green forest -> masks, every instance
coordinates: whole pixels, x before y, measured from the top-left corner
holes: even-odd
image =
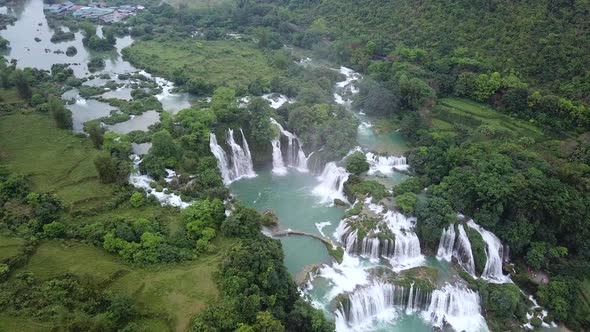
[[[348,173],[339,198],[331,199],[345,218],[354,218],[360,240],[377,228],[381,240],[393,235],[371,218],[362,218],[368,199],[391,202],[392,210],[416,217],[415,230],[423,255],[436,256],[444,231],[458,225],[457,213],[467,216],[495,235],[509,251],[510,260],[502,268],[512,283],[488,283],[451,263],[466,288],[478,294],[482,313],[489,331],[520,331],[527,322],[534,329],[551,322],[576,332],[590,330],[590,0],[571,0],[378,0],[266,0],[196,1],[107,0],[107,5],[140,5],[146,7],[124,21],[102,27],[95,21],[41,12],[45,25],[52,30],[51,46],[67,48],[68,57],[88,53],[82,65],[58,61],[45,69],[26,66],[8,56],[19,40],[10,40],[10,26],[29,3],[8,4],[0,39],[7,53],[0,67],[0,331],[337,331],[336,303],[326,310],[311,301],[298,277],[287,268],[288,244],[266,233],[280,228],[282,220],[270,209],[262,211],[240,201],[235,186],[229,184],[213,149],[212,134],[227,153],[238,149],[226,140],[230,132],[240,150],[246,146],[256,173],[275,164],[274,144],[282,141],[285,150],[284,128],[294,135],[312,174],[319,177],[327,162],[339,162]],[[395,133],[404,141],[403,154],[409,165],[395,185],[367,175],[372,166],[359,145],[359,129],[369,117],[376,133]],[[481,234],[467,228],[476,274],[483,275],[489,253]],[[76,107],[82,100],[102,103],[110,110],[77,126]],[[347,66],[362,76],[342,104],[335,100],[334,87],[349,78],[338,66]],[[111,128],[155,111],[158,120],[143,130],[116,133]],[[169,113],[162,94],[190,95],[189,105]],[[543,319],[526,317],[530,302],[526,294],[533,295],[548,313]],[[342,264],[344,250],[330,239],[325,242],[332,264]],[[133,160],[136,146],[149,143],[149,151]],[[275,94],[288,101],[276,108],[267,100]],[[306,283],[321,273],[320,263],[310,268]],[[179,198],[176,206],[162,205],[159,196]],[[123,60],[138,71],[116,73]],[[133,183],[134,173],[149,181],[146,188]],[[105,94],[129,88],[127,99]],[[117,53],[120,38],[133,40]],[[80,49],[66,47],[80,38]]]

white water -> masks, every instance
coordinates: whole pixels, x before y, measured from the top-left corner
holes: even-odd
[[[480,299],[478,294],[466,288],[459,286],[453,286],[446,284],[443,288],[433,291],[428,309],[423,314],[424,319],[428,320],[432,325],[441,328],[447,323],[456,331],[478,331],[486,329],[486,324],[484,319],[480,312]]]
[[[408,218],[400,213],[392,211],[388,211],[383,214],[383,218],[389,229],[395,236],[395,242],[394,255],[390,260],[395,270],[407,269],[408,268],[418,266],[424,263],[424,257],[421,253],[421,251],[419,239],[413,230],[415,226],[416,220],[415,218]]]
[[[289,104],[295,102],[295,101],[283,95],[275,93],[271,93],[273,94],[266,94],[261,97],[268,102],[273,109],[277,109],[284,105],[285,103]]]
[[[405,157],[388,156],[384,156],[376,155],[371,152],[365,154],[370,167],[367,175],[372,175],[380,173],[384,175],[388,175],[393,174],[394,170],[398,170],[403,171],[408,169],[409,165],[408,165]]]
[[[129,183],[137,188],[144,189],[148,194],[152,195],[161,202],[162,205],[168,205],[183,208],[187,207],[191,204],[182,201],[179,195],[172,193],[158,192],[151,188],[150,183],[155,182],[152,178],[146,175],[141,175],[139,171],[139,164],[141,163],[141,159],[136,155],[132,155],[131,157],[133,160],[133,171],[129,178]],[[172,177],[176,175],[173,171],[167,173],[170,175],[165,179],[168,183]]]
[[[232,181],[229,170],[229,162],[226,153],[218,143],[216,137],[215,133],[210,133],[210,148],[212,152],[216,158],[218,162],[218,166],[224,183],[227,184],[231,183]]]
[[[443,231],[437,252],[437,258],[442,260],[451,261],[452,259],[454,245],[456,236],[454,228],[454,224],[451,224]]]
[[[358,288],[352,293],[348,295],[348,302],[344,304],[340,302],[336,317],[336,325],[341,326],[346,329],[351,329],[358,331],[369,330],[374,320],[381,321],[391,321],[397,318],[397,309],[403,309],[411,313],[424,307],[428,298],[427,294],[422,294],[418,288],[414,292],[413,283],[408,291],[404,287],[378,281],[372,283],[367,287]]]
[[[325,204],[333,204],[334,200],[337,199],[347,202],[347,200],[344,194],[344,184],[348,179],[349,175],[344,168],[337,166],[334,162],[330,162],[325,165],[324,172],[317,178],[320,182],[313,190],[313,194],[320,197],[320,203]]]
[[[392,258],[394,255],[394,239],[380,239],[377,235],[378,231],[372,231],[368,234],[359,242],[357,230],[352,230],[348,222],[350,220],[355,220],[354,216],[349,219],[341,220],[335,232],[337,237],[344,245],[346,252],[352,255],[358,255],[368,259],[373,262],[378,262],[381,257],[386,258]]]
[[[500,240],[492,233],[486,230],[482,227],[476,224],[473,220],[469,220],[466,225],[475,230],[481,235],[485,245],[487,260],[481,277],[493,283],[504,283],[511,282],[510,278],[502,273],[502,266],[504,250]]]
[[[302,149],[302,144],[298,137],[294,134],[284,129],[281,124],[276,121],[275,119],[271,118],[270,122],[277,126],[279,130],[281,135],[286,137],[288,142],[286,155],[287,159],[286,166],[293,167],[302,172],[308,172],[307,162],[308,158]],[[274,152],[274,142],[273,145],[273,154]],[[282,150],[278,149],[280,150],[282,154]],[[279,146],[280,148],[280,141]]]
[[[273,150],[272,152],[273,160],[273,171],[272,169],[273,174],[281,176],[287,174],[287,169],[285,166],[282,155],[281,146],[280,140],[276,139],[275,139],[271,141],[271,142]]]
[[[241,129],[240,130],[242,137],[242,146],[236,143],[234,137],[232,129],[228,129],[226,141],[231,150],[231,154],[229,156],[218,143],[214,133],[210,133],[210,147],[211,151],[218,161],[218,167],[220,170],[222,176],[223,182],[227,185],[236,180],[246,177],[255,177],[256,173],[254,172],[251,154],[247,141]]]
[[[475,273],[475,269],[474,260],[472,252],[471,244],[461,223],[458,226],[459,233],[453,255],[456,257],[459,263],[468,273],[474,277],[476,277]]]

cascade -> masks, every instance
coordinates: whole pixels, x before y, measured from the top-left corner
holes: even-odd
[[[272,172],[277,175],[284,175],[288,172],[284,164],[282,155],[281,148],[280,140],[276,139],[275,139],[271,141],[271,142],[273,149],[272,153],[273,157],[273,168]]]
[[[245,155],[248,161],[248,166],[252,173],[254,173],[253,166],[252,158],[250,149],[244,134],[242,128],[240,128],[240,131],[242,139]]]
[[[133,161],[133,171],[129,177],[129,183],[135,187],[143,189],[158,200],[163,205],[168,205],[183,208],[189,207],[190,203],[184,202],[179,195],[173,193],[159,192],[155,191],[150,185],[155,181],[147,175],[141,175],[139,169],[141,161],[140,157],[136,155],[132,155],[131,157]],[[176,174],[174,171],[166,169],[168,176],[164,180],[169,183]]]
[[[429,294],[424,294],[417,289],[414,293],[413,283],[409,290],[403,288],[405,287],[377,281],[375,281],[367,286],[355,289],[345,300],[339,303],[337,313],[337,326],[356,327],[368,327],[374,320],[385,321],[389,321],[396,317],[396,309],[407,310],[422,310],[426,309],[429,303]]]
[[[475,230],[481,235],[485,245],[485,249],[487,258],[482,277],[492,282],[503,283],[510,282],[510,278],[502,273],[502,267],[504,250],[500,240],[491,232],[476,224],[473,220],[469,220],[466,225]]]
[[[229,164],[227,156],[225,152],[222,148],[218,143],[216,137],[215,133],[210,133],[210,147],[211,151],[217,160],[219,169],[224,183],[227,184],[231,183],[229,168]]]
[[[242,146],[236,143],[234,137],[232,129],[227,129],[227,143],[231,150],[231,155],[229,156],[218,143],[215,133],[210,133],[210,148],[218,163],[218,167],[222,176],[223,182],[227,185],[234,181],[244,177],[252,177],[257,176],[253,168],[253,164],[250,150],[246,139],[241,128],[240,130],[242,137]]]
[[[302,149],[302,145],[298,137],[292,133],[284,129],[281,124],[274,119],[270,118],[271,123],[275,124],[278,128],[282,136],[285,136],[287,139],[287,150],[286,157],[287,155],[286,165],[288,166],[297,168],[299,171],[306,172],[308,171],[307,165],[308,157],[306,157],[304,152]]]
[[[409,166],[407,162],[405,157],[387,156],[382,156],[376,155],[371,152],[366,153],[367,162],[369,163],[370,167],[368,174],[372,175],[376,173],[380,173],[386,175],[392,174],[394,170],[407,170]]]
[[[390,239],[380,239],[374,234],[369,234],[362,239],[359,244],[358,237],[358,231],[351,229],[346,220],[342,220],[339,224],[336,230],[336,237],[343,243],[346,252],[352,255],[358,255],[369,259],[372,261],[377,261],[380,257],[391,258],[394,254],[394,240]]]
[[[391,232],[395,235],[394,252],[393,257],[391,257],[391,261],[394,266],[405,268],[418,265],[422,263],[424,258],[421,252],[420,244],[418,236],[414,233],[413,229],[415,225],[415,218],[408,218],[400,213],[392,211],[387,211],[383,216],[383,218]]]
[[[454,286],[447,284],[442,289],[438,289],[432,292],[430,304],[427,310],[423,313],[423,317],[430,322],[436,327],[441,328],[446,324],[452,326],[455,331],[478,331],[485,329],[486,325],[485,321],[480,312],[480,299],[478,294],[464,287]]]
[[[471,275],[475,277],[475,269],[474,260],[472,252],[471,244],[461,223],[458,226],[459,233],[453,255],[456,257],[460,265]]]
[[[443,231],[437,252],[437,258],[451,262],[452,257],[456,234],[455,233],[454,224],[451,224]]]
[[[325,165],[324,170],[318,178],[320,182],[313,190],[313,194],[321,198],[321,203],[332,203],[336,199],[348,202],[344,194],[344,184],[348,179],[349,175],[344,168],[337,166],[334,162],[330,162]]]
[[[243,177],[251,177],[255,175],[253,168],[253,164],[250,152],[244,136],[243,141],[244,148],[237,144],[234,139],[233,130],[228,128],[227,139],[227,143],[230,147],[232,151],[233,180]],[[244,152],[246,148],[248,151]]]

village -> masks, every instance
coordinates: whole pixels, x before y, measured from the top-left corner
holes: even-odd
[[[137,6],[128,5],[116,6],[108,6],[105,2],[91,3],[88,6],[80,5],[68,1],[60,4],[44,4],[44,11],[49,14],[58,15],[71,15],[75,18],[80,19],[88,19],[95,20],[103,24],[110,24],[124,21],[129,17],[135,15],[137,11],[145,10],[144,6],[139,5]]]

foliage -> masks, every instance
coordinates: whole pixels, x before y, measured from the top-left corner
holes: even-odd
[[[415,212],[417,219],[416,231],[422,243],[424,243],[428,249],[429,248],[434,251],[438,246],[438,242],[441,236],[443,229],[455,221],[455,212],[446,200],[435,196],[423,200],[419,200],[416,205]]]
[[[135,192],[131,195],[130,199],[130,203],[133,207],[138,208],[145,204],[145,198],[143,194],[139,192]]]
[[[90,122],[85,126],[85,130],[88,134],[95,148],[99,149],[102,147],[104,139],[104,134],[105,130],[101,127],[101,125],[95,122]]]
[[[116,157],[107,154],[103,154],[98,156],[94,159],[94,163],[100,179],[104,183],[116,183],[121,184],[127,182],[131,169],[130,164],[127,162]]]
[[[396,206],[400,209],[402,213],[407,215],[411,215],[414,213],[418,200],[417,196],[413,193],[408,192],[401,195],[396,196],[395,198]]]
[[[480,233],[474,229],[470,227],[466,226],[464,228],[468,237],[471,247],[475,268],[476,273],[482,274],[486,264],[487,260],[487,255],[484,241]]]
[[[173,40],[166,38],[165,40],[141,41],[135,43],[123,51],[124,58],[137,66],[173,81],[178,84],[185,85],[193,92],[200,95],[210,94],[215,87],[226,86],[243,92],[254,81],[258,79],[269,82],[273,72],[262,52],[248,42],[232,41],[202,41],[192,42],[188,44],[181,40]],[[206,82],[201,78],[207,77]]]
[[[415,177],[410,177],[394,187],[393,191],[395,196],[401,195],[407,193],[411,193],[418,194],[423,188],[423,187],[419,178]]]
[[[18,275],[11,281],[0,285],[0,309],[12,312],[24,313],[40,319],[55,319],[58,323],[60,329],[69,330],[73,329],[115,331],[123,328],[130,322],[138,318],[138,314],[132,300],[126,297],[111,296],[96,283],[68,274],[42,281],[36,279],[33,274],[25,272]]]
[[[387,191],[383,185],[375,181],[371,180],[365,180],[360,177],[356,176],[350,176],[348,180],[344,185],[344,192],[347,196],[347,197],[353,201],[357,198],[362,199],[366,197],[371,197],[375,200],[378,201],[382,199],[388,195]]]
[[[56,97],[52,97],[49,101],[49,110],[52,116],[56,126],[61,129],[72,129],[72,118],[71,111],[65,108],[60,100]]]
[[[361,152],[355,152],[346,158],[346,168],[347,172],[358,175],[369,170],[369,163],[368,163],[365,155]]]

